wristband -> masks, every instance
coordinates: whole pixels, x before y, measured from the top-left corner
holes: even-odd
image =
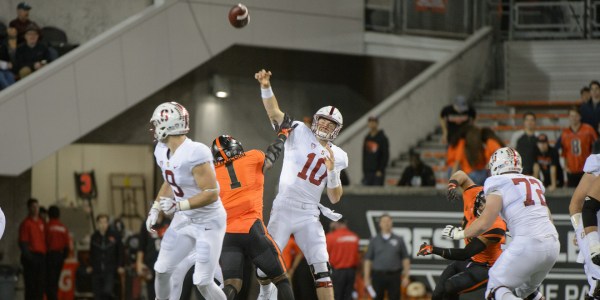
[[[269,88],[261,88],[261,97],[264,99],[268,99],[275,96],[274,95],[274,94],[271,87],[267,87]]]
[[[189,200],[185,200],[177,202],[177,207],[179,211],[180,211],[190,210],[191,209]]]
[[[152,206],[151,209],[151,210],[156,209],[156,210],[160,210],[160,203],[158,201],[154,201]]]
[[[335,170],[331,171],[328,170],[327,173],[327,187],[330,188],[335,188],[341,185],[340,172]]]
[[[456,229],[458,230],[454,233],[453,238],[455,240],[460,240],[465,238],[465,235],[464,230],[460,229]]]
[[[459,184],[457,180],[453,179],[451,179],[450,181],[449,179],[448,186],[449,187],[451,187],[455,188],[459,186]]]
[[[576,213],[571,216],[571,222],[574,229],[577,230],[581,220],[582,214],[580,213]]]

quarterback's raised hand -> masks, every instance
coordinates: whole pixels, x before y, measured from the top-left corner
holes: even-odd
[[[330,146],[329,144],[324,147],[327,149],[329,155],[327,156],[325,156],[325,164],[327,168],[328,171],[333,171],[335,166],[335,159],[333,151]]]
[[[419,252],[418,250],[417,256],[424,256],[431,255],[433,252],[433,246],[428,244],[425,241],[420,247]]]
[[[269,88],[270,86],[270,78],[272,74],[270,71],[267,71],[263,69],[255,73],[255,78],[260,84],[262,89],[263,88]]]
[[[460,227],[456,227],[452,225],[447,225],[442,232],[442,236],[449,239],[460,240],[464,238],[464,230]]]
[[[462,198],[458,191],[457,190],[458,185],[459,185],[457,180],[450,180],[447,187],[447,194],[446,196],[448,201],[452,203],[460,201]]]

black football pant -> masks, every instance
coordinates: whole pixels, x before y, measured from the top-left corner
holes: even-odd
[[[489,268],[482,264],[475,263],[471,261],[455,261],[448,265],[439,278],[432,296],[432,300],[458,300],[460,294],[477,290],[481,288],[485,288],[488,280],[488,274]]]

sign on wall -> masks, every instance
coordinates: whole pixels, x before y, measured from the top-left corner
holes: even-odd
[[[356,232],[361,239],[362,244],[367,244],[369,239],[377,234],[379,217],[385,213],[389,214],[393,221],[393,232],[403,238],[411,255],[411,274],[417,277],[433,289],[439,276],[449,261],[435,255],[422,257],[415,256],[422,242],[432,243],[437,246],[449,248],[456,247],[464,247],[464,241],[442,239],[442,229],[449,224],[460,225],[462,218],[462,203],[449,203],[441,196],[367,195],[344,195],[343,200],[332,208],[342,213],[347,220],[350,229]],[[574,231],[571,225],[568,210],[569,199],[551,197],[546,199],[553,214],[553,219],[559,233],[561,248],[558,261],[549,275],[543,283],[541,289],[547,300],[568,300],[583,299],[583,294],[589,290],[583,269],[583,265],[576,262],[578,247],[573,244]],[[460,299],[480,299],[481,292]],[[323,203],[329,200],[323,199]]]

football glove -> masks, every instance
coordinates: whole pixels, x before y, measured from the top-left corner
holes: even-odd
[[[158,218],[159,210],[160,206],[158,202],[154,201],[154,202],[149,212],[148,217],[146,221],[146,227],[147,231],[151,233],[156,231],[152,228],[156,223]]]
[[[457,240],[460,240],[464,238],[464,230],[460,227],[456,227],[452,225],[447,225],[442,232],[442,236],[446,238]]]
[[[590,256],[590,257],[593,263],[600,266],[600,245],[589,246]]]
[[[455,180],[450,180],[447,187],[447,200],[452,203],[460,201],[462,197],[461,196],[457,190],[458,184],[459,183]]]
[[[433,251],[433,246],[428,244],[425,241],[420,247],[419,252],[418,250],[417,256],[424,256],[431,255]]]
[[[170,215],[174,214],[175,212],[179,210],[179,208],[175,199],[167,197],[160,197],[160,208],[165,214]]]

